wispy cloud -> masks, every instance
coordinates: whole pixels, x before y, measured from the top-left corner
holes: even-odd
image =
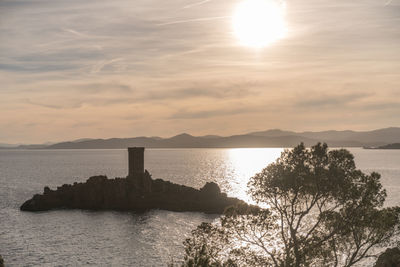
[[[387,6],[391,4],[393,0],[389,0],[383,5]]]
[[[228,116],[240,114],[243,114],[255,112],[257,111],[253,109],[249,109],[248,107],[244,108],[238,108],[232,107],[234,108],[224,109],[209,109],[193,111],[187,110],[181,110],[173,114],[168,118],[173,119],[204,119],[214,117]]]
[[[177,24],[187,23],[196,22],[211,21],[225,19],[230,18],[230,16],[221,16],[217,17],[210,17],[198,18],[183,20],[179,20],[162,23],[158,24],[158,26],[163,26]]]
[[[370,93],[356,92],[354,93],[349,93],[339,94],[327,93],[318,95],[310,96],[304,97],[306,96],[299,97],[299,99],[295,102],[297,107],[309,108],[318,109],[329,107],[338,108],[351,104],[367,97],[369,97],[372,95]]]
[[[193,8],[194,7],[202,5],[211,1],[213,0],[204,0],[202,1],[197,2],[190,4],[189,4],[183,7],[183,9]]]
[[[93,74],[95,74],[99,72],[105,67],[109,65],[111,65],[117,62],[120,62],[124,60],[123,58],[113,58],[115,59],[107,60],[103,60],[93,66],[91,72]]]
[[[394,116],[399,105],[396,101],[400,87],[399,20],[400,0],[336,0],[287,1],[288,36],[263,49],[256,50],[240,46],[232,33],[231,14],[237,1],[199,0],[184,1],[172,0],[166,4],[160,0],[115,1],[43,0],[2,0],[0,4],[0,136],[1,142],[41,142],[58,138],[66,139],[79,138],[76,127],[81,135],[102,137],[144,135],[172,135],[186,130],[194,134],[232,134],[250,129],[285,128],[294,130],[336,128],[376,128],[400,124],[399,116]],[[49,130],[46,126],[49,121],[56,126]]]
[[[63,29],[64,31],[72,34],[78,37],[81,37],[86,38],[90,37],[89,35],[82,33],[72,29]]]

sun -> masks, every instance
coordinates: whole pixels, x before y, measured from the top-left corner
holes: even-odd
[[[234,11],[232,21],[234,34],[239,40],[242,45],[250,47],[261,48],[266,46],[279,39],[283,38],[287,31],[285,19],[285,7],[284,3],[277,0],[245,0],[239,3],[238,3]]]

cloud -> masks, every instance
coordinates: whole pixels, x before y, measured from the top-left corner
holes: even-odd
[[[356,92],[355,93],[335,94],[320,94],[316,96],[307,97],[307,98],[302,97],[301,99],[295,101],[296,107],[307,108],[316,108],[316,109],[333,107],[334,108],[342,107],[366,98],[371,96],[372,94],[368,93]]]
[[[164,90],[157,90],[151,91],[145,94],[138,99],[148,101],[177,99],[175,100],[189,99],[203,97],[208,98],[225,99],[238,98],[250,96],[254,96],[259,93],[248,85],[247,83],[243,84],[240,83],[235,85],[230,84],[222,85],[214,85],[207,83],[202,84],[192,85],[191,87],[183,88],[176,88]]]
[[[99,83],[101,82],[94,83],[90,83],[78,84],[74,85],[74,88],[78,91],[82,93],[92,93],[97,94],[101,92],[110,92],[110,91],[114,93],[133,93],[134,89],[131,85],[119,83],[120,82],[110,81],[111,82],[107,82]]]
[[[181,110],[175,113],[168,118],[173,119],[202,119],[214,117],[227,116],[235,115],[240,114],[252,112],[249,109],[245,108],[233,108],[231,109],[210,109],[197,111],[193,111]]]
[[[375,101],[367,103],[363,103],[363,104],[359,106],[364,110],[369,111],[381,111],[379,112],[386,111],[393,112],[393,114],[398,114],[398,113],[400,110],[400,101],[393,101],[388,100],[384,101]]]
[[[107,66],[113,65],[114,63],[123,61],[125,59],[121,58],[114,58],[116,59],[107,60],[103,60],[93,66],[91,72],[93,74],[95,74],[99,72],[105,68]]]
[[[227,117],[234,116],[238,115],[245,116],[252,114],[276,111],[279,105],[272,104],[269,106],[264,106],[259,104],[247,103],[242,102],[236,100],[225,102],[219,106],[212,107],[205,105],[198,107],[188,107],[182,108],[178,110],[167,118],[175,120],[185,119],[203,119],[221,117]]]
[[[173,134],[186,131],[196,134],[229,134],[258,128],[317,129],[352,127],[367,129],[399,124],[396,99],[400,86],[400,61],[398,27],[400,0],[385,1],[367,0],[309,0],[287,0],[287,16],[289,31],[287,37],[263,49],[256,50],[240,46],[232,33],[231,16],[236,0],[220,1],[197,0],[187,1],[170,0],[167,5],[160,0],[115,1],[99,0],[95,2],[74,0],[5,0],[0,2],[0,127],[9,142],[40,142],[78,134],[73,128],[79,126],[79,133],[84,136],[111,137],[115,134],[124,136]],[[146,122],[144,126],[131,125],[142,119]],[[49,121],[57,126],[50,131],[46,125]]]
[[[205,0],[197,2],[190,4],[189,4],[183,7],[183,9],[191,8],[205,4],[211,1],[212,0]]]
[[[46,108],[51,109],[59,109],[74,108],[78,108],[82,106],[82,103],[77,103],[70,105],[51,104],[49,103],[42,103],[30,100],[31,99],[23,99],[23,101],[27,103],[32,105]]]
[[[230,16],[220,16],[216,17],[207,17],[191,19],[183,20],[179,20],[167,22],[161,23],[157,25],[159,26],[164,26],[176,24],[183,24],[187,23],[198,22],[211,21],[224,19],[231,18]]]

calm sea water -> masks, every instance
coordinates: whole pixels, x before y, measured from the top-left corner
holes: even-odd
[[[180,213],[155,210],[144,213],[101,211],[55,211],[32,213],[19,211],[19,206],[34,194],[42,192],[44,186],[56,187],[65,183],[72,183],[76,181],[85,181],[88,177],[102,173],[110,177],[125,177],[127,173],[127,151],[120,150],[0,150],[0,253],[8,266],[80,266],[84,265],[101,266],[164,266],[173,258],[178,259],[182,257],[183,249],[182,242],[198,224],[204,221],[214,221],[218,216],[199,213]],[[148,149],[145,153],[145,166],[155,178],[159,178],[199,188],[209,181],[215,181],[230,195],[247,200],[246,191],[246,184],[249,178],[279,156],[282,149]],[[400,205],[400,150],[366,150],[351,148],[358,167],[367,172],[376,171],[382,174],[382,182],[388,193],[386,206]]]

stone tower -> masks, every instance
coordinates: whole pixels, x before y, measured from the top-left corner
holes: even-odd
[[[145,148],[143,147],[129,147],[128,150],[129,166],[129,170],[128,177],[133,178],[140,178],[143,176],[144,172],[144,152]]]

